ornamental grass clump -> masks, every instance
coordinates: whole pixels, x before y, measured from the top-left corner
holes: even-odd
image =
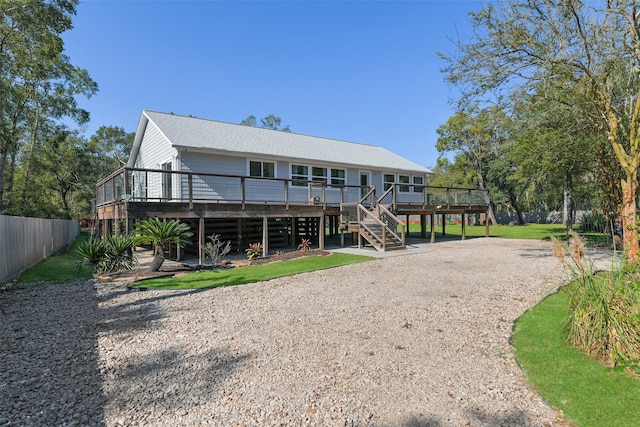
[[[638,375],[638,361],[640,357],[640,312],[639,308],[640,298],[639,283],[640,275],[629,268],[615,268],[608,272],[595,273],[591,264],[585,257],[583,243],[578,235],[573,235],[566,246],[558,240],[553,238],[553,251],[573,280],[564,289],[568,302],[568,314],[564,329],[567,342],[616,369],[632,368]]]

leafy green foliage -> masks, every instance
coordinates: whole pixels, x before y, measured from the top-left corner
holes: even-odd
[[[132,251],[134,239],[133,236],[123,235],[113,235],[98,239],[91,239],[80,243],[76,249],[76,253],[80,256],[81,260],[78,268],[91,267],[94,272],[98,274],[131,269],[136,265],[135,259],[133,258]]]
[[[582,240],[574,234],[567,247],[554,238],[554,254],[570,274],[574,281],[564,289],[568,302],[568,315],[565,332],[569,343],[613,367],[632,367],[637,369],[640,356],[640,290],[638,286],[640,279],[639,272],[627,269],[615,269],[605,274],[594,274],[589,262],[585,259]]]
[[[263,256],[263,247],[261,243],[249,243],[249,247],[245,251],[249,260],[251,260],[255,258]]]
[[[76,12],[77,0],[65,1],[35,1],[1,0],[0,5],[0,32],[1,36],[0,63],[0,176],[0,211],[8,210],[12,213],[21,212],[28,207],[32,209],[38,205],[27,205],[28,199],[24,193],[29,191],[29,185],[40,171],[37,157],[47,160],[51,153],[43,153],[42,148],[46,141],[56,141],[65,130],[64,121],[82,124],[89,120],[89,113],[78,106],[76,95],[83,95],[89,97],[97,92],[97,85],[89,76],[87,71],[71,64],[68,56],[64,55],[62,33],[72,28],[72,17]],[[63,217],[69,217],[69,198],[58,202],[54,196],[56,192],[65,191],[65,185],[52,189],[50,185],[45,184],[49,198],[42,206],[46,208],[56,201],[60,209],[56,214]],[[65,184],[70,179],[52,173],[53,179],[60,178]],[[62,163],[67,170],[73,170],[72,165]],[[62,197],[70,196],[68,189],[66,194],[57,194]],[[5,191],[9,189],[19,189],[19,191]],[[65,172],[58,167],[57,172]]]
[[[165,259],[165,252],[169,244],[175,244],[180,246],[184,246],[190,244],[190,239],[193,235],[188,225],[178,220],[171,220],[154,218],[150,218],[136,222],[134,233],[136,242],[143,244],[152,244],[154,251],[154,259],[149,268],[150,271],[158,271]]]

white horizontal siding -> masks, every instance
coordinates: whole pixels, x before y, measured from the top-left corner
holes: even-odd
[[[177,154],[177,150],[172,147],[171,144],[151,121],[147,126],[141,143],[140,150],[136,163],[137,167],[152,169],[159,168],[161,164],[175,158]]]

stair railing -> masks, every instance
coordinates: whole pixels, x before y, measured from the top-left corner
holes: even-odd
[[[379,214],[380,221],[384,224],[386,231],[392,235],[395,236],[398,241],[401,241],[403,246],[405,245],[405,224],[396,216],[388,209],[382,204],[378,204]],[[398,228],[402,231],[398,235]]]
[[[365,230],[379,242],[382,246],[382,251],[386,251],[387,235],[387,229],[384,223],[371,211],[361,204],[358,204],[358,222],[360,228]],[[375,246],[375,242],[370,242],[377,250],[381,250]],[[361,232],[359,239],[364,236],[366,238],[365,234]]]

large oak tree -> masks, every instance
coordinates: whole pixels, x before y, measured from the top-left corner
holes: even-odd
[[[474,31],[470,39],[459,41],[457,54],[442,56],[449,62],[444,71],[449,82],[458,86],[464,95],[460,98],[463,104],[472,98],[496,101],[518,92],[528,93],[548,79],[565,82],[571,94],[580,93],[578,97],[563,96],[560,90],[556,102],[568,103],[585,115],[595,112],[625,173],[625,178],[621,184],[623,192],[622,212],[625,231],[624,240],[627,259],[632,262],[638,261],[638,233],[636,223],[636,197],[640,159],[640,12],[636,0],[615,0],[590,2],[577,0],[506,0],[493,2],[479,12],[471,14],[471,24]]]

